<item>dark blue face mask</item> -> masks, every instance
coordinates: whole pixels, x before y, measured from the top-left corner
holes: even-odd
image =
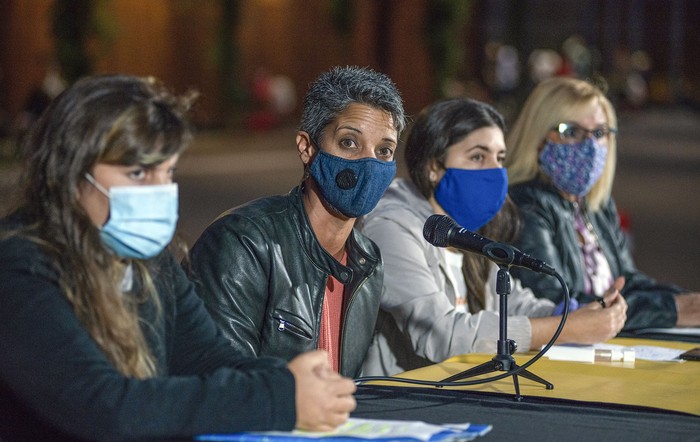
[[[508,187],[506,168],[497,168],[473,170],[467,169],[448,168],[438,184],[434,193],[436,200],[445,211],[460,225],[466,229],[475,231],[487,224],[498,212],[504,204]]]
[[[383,161],[373,158],[365,158],[354,160],[350,160],[335,156],[320,150],[310,166],[310,173],[316,182],[323,197],[331,206],[347,217],[354,218],[367,214],[374,208],[396,175],[396,161]]]

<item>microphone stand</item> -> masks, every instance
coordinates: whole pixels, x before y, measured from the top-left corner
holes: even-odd
[[[492,372],[501,371],[512,371],[519,368],[511,354],[517,349],[517,345],[515,341],[507,338],[507,319],[508,315],[507,304],[507,297],[510,293],[510,276],[508,266],[499,264],[499,270],[497,274],[496,291],[499,296],[499,338],[497,342],[497,354],[489,361],[446,378],[441,382],[455,382],[464,379]],[[512,375],[516,395],[514,400],[519,401],[523,399],[520,393],[518,378],[519,374],[526,378],[545,385],[546,389],[550,390],[554,388],[553,384],[534,374],[525,369],[520,372]]]

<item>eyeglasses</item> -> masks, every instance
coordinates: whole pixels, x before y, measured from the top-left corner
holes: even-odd
[[[569,142],[581,142],[591,135],[597,140],[605,137],[612,133],[613,134],[617,133],[617,128],[600,127],[590,130],[584,128],[575,123],[559,123],[550,130],[556,131],[560,136],[562,140]]]

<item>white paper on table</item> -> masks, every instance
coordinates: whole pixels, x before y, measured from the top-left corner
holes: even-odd
[[[634,350],[636,359],[665,362],[685,362],[679,358],[679,355],[685,352],[685,350],[656,346],[645,345],[635,346],[629,346],[627,347],[616,345],[601,343],[603,344],[595,344],[594,347],[607,349],[613,347],[618,347],[632,349]]]
[[[626,351],[634,351],[634,359],[664,362],[685,362],[678,356],[686,351],[685,350],[656,346],[645,345],[633,346],[625,346],[614,344],[599,343],[594,345],[564,344],[556,345],[552,346],[545,356],[553,360],[558,360],[594,363],[594,358],[593,354],[596,349]]]
[[[297,430],[286,432],[277,431],[222,434],[207,434],[196,436],[194,440],[203,441],[232,442],[292,442],[323,441],[334,441],[341,440],[345,442],[356,441],[373,441],[420,442],[437,441],[442,442],[467,441],[472,440],[487,433],[492,429],[492,425],[476,425],[467,423],[434,425],[419,421],[409,421],[374,419],[349,418],[346,423],[329,432],[312,432]]]

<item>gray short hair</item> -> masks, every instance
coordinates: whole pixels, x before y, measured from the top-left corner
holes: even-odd
[[[355,103],[362,104],[385,111],[391,115],[394,126],[400,136],[406,124],[406,119],[400,94],[392,80],[386,75],[367,68],[362,68],[355,66],[335,67],[319,76],[315,81],[311,83],[304,99],[304,107],[303,112],[298,130],[307,132],[314,141],[318,140],[324,128],[330,123],[351,104]]]

